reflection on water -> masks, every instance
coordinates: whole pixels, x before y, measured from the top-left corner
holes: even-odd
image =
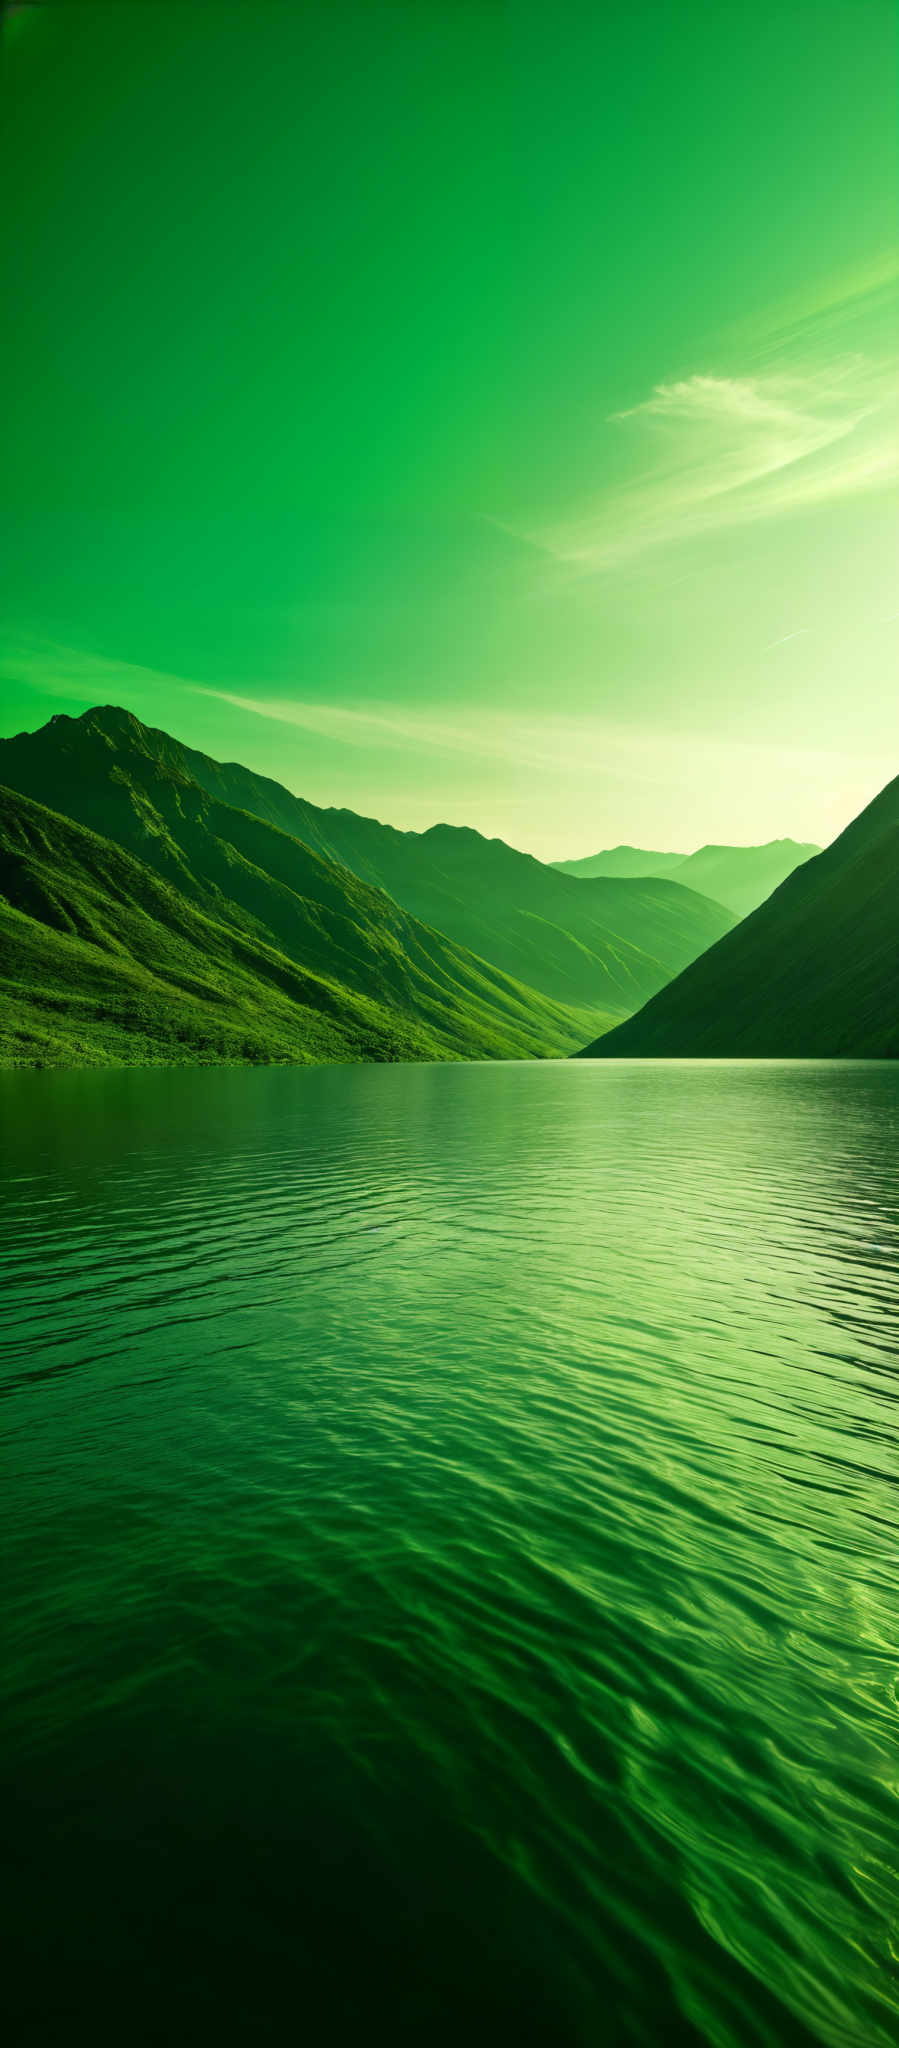
[[[899,2006],[890,1942],[899,1900],[896,1422],[899,1072],[883,1065],[540,1065],[0,1076],[8,1174],[3,1193],[6,1688],[2,1722],[5,1796],[12,1813],[14,2039],[57,2042],[85,2017],[108,2039],[348,2038],[388,2023],[394,2039],[713,2044],[894,2043]]]

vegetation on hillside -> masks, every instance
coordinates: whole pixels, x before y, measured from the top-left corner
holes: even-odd
[[[57,717],[39,731],[0,744],[0,779],[124,844],[206,906],[224,896],[271,936],[292,949],[298,940],[294,905],[276,899],[277,887],[322,903],[323,862],[331,875],[322,945],[329,965],[342,976],[335,906],[367,888],[388,893],[393,908],[376,913],[390,925],[403,912],[555,1003],[597,1016],[628,1014],[731,926],[732,914],[692,891],[669,882],[605,880],[585,885],[498,841],[467,829],[438,825],[423,833],[403,832],[345,810],[321,810],[238,764],[219,764],[110,706],[73,718]],[[355,879],[337,888],[332,874],[335,864]]]
[[[113,842],[10,790],[0,788],[0,1057],[5,1063],[100,1064],[107,1062],[379,1060],[534,1056],[574,1042],[579,1022],[460,954],[434,934],[417,933],[406,919],[417,956],[405,953],[397,935],[346,925],[342,965],[350,963],[351,929],[358,938],[356,986],[290,956],[221,903],[218,917]],[[315,923],[312,905],[302,930]]]
[[[827,850],[796,869],[765,903],[631,1018],[586,1048],[585,1057],[781,1056],[794,1057],[899,1057],[899,781],[896,777]]]

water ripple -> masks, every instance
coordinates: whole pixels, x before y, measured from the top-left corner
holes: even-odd
[[[328,1989],[332,2039],[388,2016],[395,2037],[535,2041],[891,2048],[899,2025],[896,1436],[899,1345],[899,1073],[887,1067],[816,1064],[574,1065],[0,1077],[9,1170],[2,1192],[8,1676],[2,1720],[20,1887],[14,1928],[27,1980],[16,2038],[56,2040],[102,1965],[131,2005],[128,2028],[158,2040],[161,1953],[190,2026],[246,2039],[304,1984]],[[67,1990],[54,1992],[40,1961],[49,1916]]]

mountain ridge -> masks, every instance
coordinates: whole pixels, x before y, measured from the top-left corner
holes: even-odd
[[[797,867],[823,850],[813,843],[797,842],[787,837],[747,846],[709,842],[688,855],[657,854],[623,845],[574,862],[554,863],[557,868],[580,879],[594,879],[600,875],[643,876],[659,875],[694,889],[729,908],[738,918],[748,915]]]
[[[469,829],[438,824],[423,834],[405,833],[342,808],[324,811],[238,763],[219,763],[118,707],[95,707],[74,720],[60,714],[37,732],[0,742],[0,778],[113,838],[178,875],[177,838],[184,838],[185,810],[197,805],[190,786],[228,808],[228,831],[234,836],[233,812],[246,814],[382,892],[406,913],[544,998],[584,1014],[628,1014],[730,926],[732,915],[696,893],[663,880],[646,883],[611,881],[587,885],[559,874],[527,855]],[[207,884],[233,893],[235,865],[212,861],[207,840]],[[245,909],[252,909],[252,889],[244,873],[241,891]],[[163,830],[158,815],[160,792],[166,792],[167,822]]]
[[[637,848],[625,842],[614,847],[602,850],[593,855],[572,859],[555,861],[551,863],[558,871],[586,878],[605,877],[637,878],[644,876],[657,877],[675,869],[687,856],[679,852],[663,852]]]
[[[9,1063],[103,1064],[111,1060],[259,1059],[288,1061],[543,1056],[574,1028],[574,1020],[454,949],[437,934],[421,933],[416,950],[395,951],[399,980],[382,975],[363,942],[354,985],[281,951],[261,931],[191,901],[177,885],[112,840],[0,784],[0,929],[4,964],[0,973],[0,1055]],[[361,918],[371,902],[365,890],[355,905]]]
[[[763,904],[630,1018],[583,1049],[580,1057],[899,1057],[899,776],[893,779],[828,848],[794,870]]]

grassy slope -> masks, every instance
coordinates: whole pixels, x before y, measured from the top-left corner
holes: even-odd
[[[895,779],[826,851],[795,870],[764,904],[628,1021],[587,1048],[584,1057],[780,1056],[899,1057],[899,778]]]
[[[108,706],[75,720],[59,716],[38,732],[0,743],[0,779],[64,811],[128,847],[217,915],[222,898],[304,962],[344,974],[331,905],[300,933],[296,921],[296,897],[321,899],[323,861],[339,896],[333,863],[341,863],[344,895],[367,885],[388,891],[393,903],[379,912],[384,927],[403,925],[403,912],[481,958],[483,975],[510,976],[556,1006],[564,1005],[577,1025],[555,1040],[558,1050],[573,1048],[579,1026],[588,1037],[613,1014],[628,1014],[729,927],[730,913],[666,881],[581,883],[478,833],[441,826],[423,834],[402,833],[347,811],[321,811],[238,765],[215,763]]]
[[[383,889],[410,914],[554,1001],[584,1012],[629,1013],[730,927],[731,914],[693,892],[663,881],[601,881],[588,888],[500,842],[465,829],[438,826],[422,834],[401,832],[349,811],[319,809],[238,764],[220,764],[110,708],[73,720],[58,719],[39,733],[0,745],[0,775],[37,795],[47,792],[47,775],[58,777],[57,794],[44,797],[66,809],[65,794],[77,778],[81,791],[87,770],[78,755],[112,753],[106,778],[117,771],[145,789],[154,772],[200,785],[207,797],[294,836],[326,859],[344,864],[357,878]],[[106,813],[86,819],[121,839],[121,818],[110,823]]]
[[[6,1065],[37,1060],[69,1064],[140,1061],[413,1059],[539,1055],[577,1029],[573,1020],[545,1005],[535,1013],[532,994],[502,982],[431,934],[421,934],[418,961],[404,957],[395,937],[385,941],[388,971],[376,977],[362,926],[357,988],[299,963],[240,920],[218,919],[111,841],[8,789],[0,789],[0,925],[3,967],[0,976],[0,1057]]]
[[[505,845],[465,829],[438,825],[422,835],[392,833],[378,826],[377,864],[381,883],[413,912],[545,993],[567,1002],[599,1001],[607,1008],[629,1013],[730,926],[730,914],[697,895],[662,880],[578,882]],[[355,847],[347,846],[343,857],[349,859]]]
[[[731,914],[692,891],[660,881],[603,880],[587,891],[572,878],[504,844],[469,829],[438,825],[423,833],[403,832],[346,810],[319,810],[271,781],[233,764],[218,764],[189,751],[190,770],[205,787],[288,828],[386,890],[409,911],[533,987],[561,1001],[629,1012],[730,927]]]

